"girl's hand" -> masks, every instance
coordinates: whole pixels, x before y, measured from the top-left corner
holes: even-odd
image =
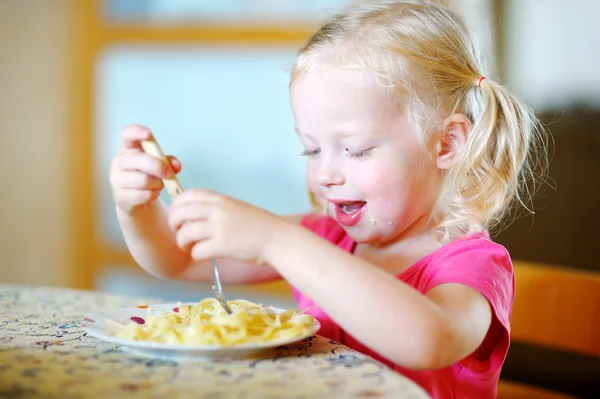
[[[214,257],[227,257],[259,264],[265,262],[264,255],[273,238],[287,223],[280,217],[249,204],[236,199],[206,190],[196,189],[191,189],[176,197],[172,203],[169,212],[169,224],[176,233],[177,245],[184,251],[188,251],[194,260],[199,261]]]
[[[151,138],[151,132],[148,128],[137,125],[132,125],[125,128],[121,134],[121,147],[117,155],[113,158],[110,168],[110,182],[114,201],[119,209],[128,214],[134,214],[156,201],[163,186],[161,179],[170,177],[172,172],[178,173],[181,169],[181,163],[174,157],[167,157],[171,166],[172,171],[164,163],[143,151],[140,142]]]

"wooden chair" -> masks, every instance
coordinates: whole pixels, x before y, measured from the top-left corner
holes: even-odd
[[[600,274],[561,267],[521,262],[515,262],[516,296],[511,321],[511,348],[504,366],[498,390],[498,399],[558,399],[579,397],[600,397]]]

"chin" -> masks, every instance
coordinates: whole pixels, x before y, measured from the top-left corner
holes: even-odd
[[[347,227],[340,224],[344,229],[351,239],[358,244],[363,244],[376,245],[381,242],[380,236],[375,234],[371,226],[357,226]]]

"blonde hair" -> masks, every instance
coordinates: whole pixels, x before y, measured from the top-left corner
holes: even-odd
[[[335,16],[310,38],[301,50],[292,68],[291,86],[302,73],[333,65],[346,68],[365,69],[374,73],[381,83],[391,90],[400,108],[404,110],[424,145],[440,129],[444,119],[456,113],[462,113],[470,119],[472,126],[461,159],[447,174],[434,214],[442,241],[495,226],[510,209],[509,204],[515,199],[527,208],[534,188],[528,183],[539,165],[545,171],[545,158],[541,157],[538,162],[530,156],[539,143],[545,149],[541,126],[531,110],[499,84],[489,79],[482,79],[481,61],[464,23],[454,12],[433,1],[378,1],[351,5]]]

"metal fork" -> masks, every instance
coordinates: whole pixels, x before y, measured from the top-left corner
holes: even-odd
[[[218,269],[217,264],[214,258],[210,259],[212,265],[213,273],[213,281],[212,288],[216,298],[227,313],[232,315],[232,311],[228,304],[223,292]],[[170,169],[170,164],[153,136],[148,140],[141,141],[141,146],[145,152],[159,159],[166,164]],[[167,190],[171,200],[184,191],[174,172],[170,178],[162,179],[164,185]]]
[[[224,296],[218,270],[217,264],[214,258],[210,259],[212,265],[213,271],[213,283],[212,288],[215,294],[216,299],[217,299],[224,309],[228,314],[232,314],[232,311],[229,306]]]

